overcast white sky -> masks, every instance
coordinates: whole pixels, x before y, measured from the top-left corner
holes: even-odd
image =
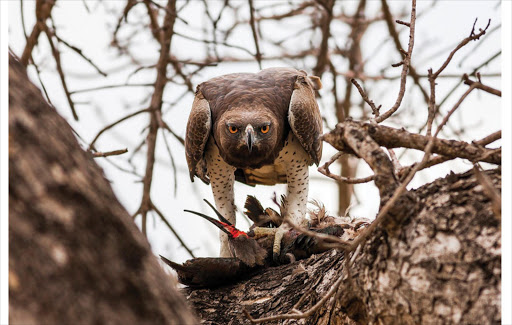
[[[111,12],[106,12],[105,7],[112,9],[117,15],[122,9],[122,1],[106,1],[107,6],[96,6],[94,1],[88,1],[93,13],[88,13],[81,1],[60,1],[52,13],[60,36],[81,49],[99,66],[110,73],[108,78],[98,78],[90,67],[80,58],[66,50],[62,56],[63,64],[68,73],[68,84],[72,90],[125,82],[130,70],[120,69],[128,62],[119,59],[109,46],[113,21]],[[194,216],[183,213],[183,209],[192,209],[210,213],[201,198],[212,200],[211,188],[198,181],[190,183],[183,147],[169,136],[169,141],[178,170],[178,194],[173,194],[174,182],[168,154],[161,138],[158,142],[157,155],[158,163],[155,167],[152,194],[153,200],[197,256],[215,256],[218,250],[217,233],[214,227]],[[501,24],[501,13],[496,1],[440,1],[434,10],[418,18],[413,62],[419,72],[425,74],[429,67],[438,68],[451,49],[470,32],[474,19],[478,17],[478,26],[485,25],[488,19],[492,20],[491,28]],[[80,122],[75,122],[72,118],[46,42],[42,41],[34,56],[45,71],[42,76],[53,104],[88,144],[103,126],[127,114],[127,106],[132,105],[131,112],[145,107],[144,98],[151,92],[151,88],[127,88],[87,93],[73,98],[87,103],[77,105]],[[478,139],[502,128],[500,98],[475,91],[453,119],[469,127],[468,140]],[[142,137],[141,133],[148,120],[147,116],[141,115],[104,134],[96,146],[102,152],[126,147],[130,151],[135,149]],[[140,204],[142,186],[137,177],[124,173],[98,158],[119,199],[132,214]],[[190,258],[163,223],[151,217],[148,223],[148,235],[155,253],[165,255],[178,262]],[[332,214],[337,212],[337,185],[311,168],[312,180],[309,198],[321,200]],[[355,186],[358,203],[354,205],[351,215],[373,218],[377,212],[379,201],[378,192],[372,183]],[[500,32],[489,35],[485,46],[475,47],[476,43],[470,44],[458,54],[462,57],[472,51],[478,51],[468,59],[464,66],[475,66],[499,50],[501,37]],[[20,54],[25,44],[21,26],[19,1],[10,1],[9,6],[9,44],[15,53]],[[256,195],[267,206],[271,206],[272,192],[285,193],[285,186],[252,188],[238,183],[235,190],[236,194],[235,202],[241,209],[247,194]],[[193,98],[188,94],[179,107],[173,108],[163,117],[179,135],[184,136],[186,122]],[[418,174],[410,186],[416,187],[445,175],[450,171],[460,172],[472,167],[467,163],[460,161],[452,164],[446,164]],[[192,33],[204,23],[202,17],[197,17],[202,2],[192,2],[182,14],[189,25],[178,21],[176,27],[182,34]],[[202,80],[227,73],[247,71],[255,72],[259,69],[255,63],[223,64],[205,70],[201,76]],[[405,98],[402,108],[412,123],[426,120],[425,104],[413,97]],[[202,48],[195,43],[174,37],[172,50],[178,57],[195,58]],[[384,25],[380,24],[370,29],[363,43],[363,53],[369,56],[382,37],[387,35]],[[137,38],[137,54],[146,64],[155,64],[158,53],[153,45]],[[24,1],[25,23],[29,32],[34,23],[34,1]],[[394,93],[384,93],[373,99],[383,104],[383,108],[390,108],[396,97],[398,85]],[[441,79],[437,87],[440,94],[457,83],[457,79]],[[153,82],[154,72],[137,74],[130,82]],[[252,39],[241,31],[236,43],[252,49]],[[167,102],[181,94],[182,90],[167,86],[165,96]],[[500,57],[481,72],[500,72]],[[327,161],[335,151],[325,144],[322,162]],[[486,78],[485,83],[501,89],[500,78]],[[136,157],[135,162],[142,174],[145,160],[145,154]],[[393,1],[393,8],[409,8],[410,1]],[[368,13],[380,9],[380,1],[370,1]],[[418,1],[418,15],[431,4],[427,1]],[[371,171],[362,163],[357,176],[367,176]],[[327,114],[332,103],[327,99],[322,102],[322,110]],[[304,25],[304,21],[289,21],[289,29]],[[402,160],[403,165],[421,157],[419,153]],[[378,58],[385,61],[396,62],[396,53],[389,51],[393,57]],[[242,229],[248,228],[243,218],[238,217],[238,226]],[[349,0],[345,5],[347,12],[353,9],[355,2]],[[377,69],[382,61],[374,60],[368,69]],[[265,62],[263,68],[284,64],[281,62]],[[443,54],[437,59],[428,59],[430,55],[441,50]],[[263,32],[282,33],[267,25]],[[451,65],[446,73],[462,71]],[[34,83],[39,84],[32,68],[30,72]],[[330,86],[330,80],[324,77],[323,83]],[[406,44],[407,35],[403,34],[402,44]],[[122,159],[113,158],[124,167]],[[220,3],[212,1],[212,7]]]

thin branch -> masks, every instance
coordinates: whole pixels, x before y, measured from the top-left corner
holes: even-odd
[[[500,139],[501,139],[502,131],[500,130],[501,131],[497,131],[485,137],[480,140],[473,142],[476,144],[483,146],[485,146]]]
[[[192,251],[185,243],[183,240],[175,230],[164,215],[162,213],[153,203],[150,203],[150,205],[151,209],[157,213],[157,214],[166,225],[171,231],[178,240],[182,246],[189,254],[192,258],[196,258]]]
[[[428,69],[428,79],[430,86],[430,96],[428,104],[427,130],[426,133],[427,136],[431,136],[431,132],[436,112],[437,111],[435,103],[436,103],[436,99],[435,94],[436,96],[435,87],[436,83],[435,81],[436,79],[433,74],[432,68]]]
[[[71,97],[71,94],[68,89],[61,63],[60,55],[59,51],[54,44],[52,38],[53,34],[45,23],[42,23],[42,27],[46,35],[52,51],[53,55],[55,59],[57,70],[61,80],[61,82],[73,116],[76,121],[78,121],[78,116],[76,112],[74,103]]]
[[[92,153],[93,157],[94,158],[105,157],[119,155],[123,154],[129,151],[126,148],[124,149],[117,150],[106,152],[96,152]]]
[[[336,174],[331,173],[329,169],[330,164],[331,165],[341,157],[344,153],[343,152],[339,152],[336,154],[328,161],[322,166],[319,167],[318,170],[320,173],[337,181],[352,184],[357,184],[366,183],[374,180],[375,176],[373,175],[363,178],[352,178],[340,176]]]
[[[416,12],[416,0],[412,0],[412,4],[410,22],[410,29],[408,50],[407,51],[405,57],[402,62],[403,64],[401,76],[400,89],[395,103],[390,109],[380,116],[375,118],[376,123],[381,123],[392,115],[399,108],[405,93],[406,83],[407,76],[411,59],[413,49],[414,45],[415,32]],[[383,9],[388,6],[385,0],[382,0],[383,5]]]
[[[122,22],[127,20],[127,18],[128,14],[133,7],[140,2],[139,2],[135,0],[127,0],[125,8],[123,9],[123,13],[118,19],[118,21],[114,29],[113,35],[113,39],[112,43],[114,44],[118,44],[117,38],[117,34],[120,28],[121,28]]]
[[[174,188],[174,195],[176,198],[177,190],[177,183],[178,185],[177,178],[177,170],[172,152],[168,143],[165,133],[162,132],[162,137],[170,159],[173,172]],[[160,127],[163,131],[165,128],[164,129],[161,125]]]
[[[42,32],[46,25],[45,21],[50,17],[55,1],[53,0],[48,1],[42,0],[37,0],[36,3],[36,13],[35,11],[37,21],[33,28],[31,33],[27,40],[25,47],[22,54],[20,58],[20,62],[26,67],[32,54],[32,52],[38,41],[39,36],[41,32]]]
[[[24,0],[20,0],[20,11],[21,23],[24,36],[24,37],[26,41],[26,45],[28,42],[28,37],[25,24],[24,13]]]
[[[323,9],[321,19],[321,26],[322,38],[317,59],[316,65],[313,70],[314,75],[321,77],[325,69],[328,64],[328,52],[329,46],[328,42],[331,35],[330,29],[330,25],[333,17],[332,12],[335,0],[330,0],[323,2],[319,2]]]
[[[471,41],[480,39],[480,37],[486,34],[486,32],[490,25],[491,20],[489,18],[487,26],[482,30],[481,28],[479,33],[475,34],[474,31],[475,25],[477,21],[478,20],[475,20],[472,31],[471,30],[470,36],[462,40],[457,46],[454,50],[452,50],[448,57],[438,70],[433,74],[433,78],[435,79],[448,65],[457,51],[459,50]]]
[[[388,148],[387,150],[391,159],[395,172],[396,175],[399,175],[398,174],[403,168],[400,163],[393,149]]]
[[[469,75],[472,76],[476,75],[477,72],[483,67],[487,65],[502,54],[500,49],[499,51],[490,57],[475,68],[473,70]],[[497,75],[501,77],[501,74]],[[482,76],[484,76],[483,73]]]
[[[376,117],[378,117],[380,113],[379,112],[380,109],[382,105],[379,105],[379,107],[376,107],[373,101],[369,99],[367,95],[363,89],[359,84],[354,78],[351,78],[350,81],[355,85],[363,99],[370,107],[372,110],[372,114]]]
[[[102,90],[110,89],[128,87],[153,87],[155,83],[141,83],[139,84],[124,84],[108,85],[95,87],[76,90],[70,92],[71,95],[81,93]]]
[[[256,54],[255,56],[259,66],[259,69],[262,69],[262,65],[261,62],[262,56],[260,50],[258,39],[258,35],[257,35],[255,23],[254,12],[253,0],[249,0],[250,14],[250,23],[254,41],[256,50]]]
[[[42,88],[46,98],[48,102],[52,107],[53,105],[53,104],[50,98],[47,90],[45,86],[41,77],[41,72],[38,66],[34,61],[33,57],[31,55],[30,60],[30,61],[34,67],[35,68],[38,79],[39,82]]]
[[[92,60],[83,54],[82,50],[77,47],[70,44],[61,38],[54,32],[54,36],[55,36],[57,40],[69,48],[80,56],[85,60],[100,74],[105,77],[107,76],[107,73],[103,72]]]
[[[474,46],[473,51],[468,52],[458,63],[458,65],[460,68],[463,64],[472,54],[477,53],[476,50],[477,49],[486,43],[485,41],[488,40],[490,35],[497,31],[501,30],[501,24],[498,24],[491,29],[487,31],[487,37],[476,45]]]
[[[395,20],[396,23],[409,27],[410,27],[410,23],[402,21],[403,20]]]
[[[88,150],[90,150],[94,149],[94,145],[98,139],[104,132],[121,123],[133,117],[142,113],[149,112],[152,110],[150,109],[144,109],[135,112],[124,117],[106,126],[99,131],[93,140],[90,144]]]
[[[487,86],[483,84],[479,81],[474,81],[470,80],[467,74],[464,74],[463,76],[464,84],[471,86],[473,86],[478,89],[482,90],[491,94],[501,97],[501,91],[493,88],[489,86]]]
[[[209,41],[211,40],[202,39],[198,39],[178,32],[174,32],[174,35],[177,36],[193,41],[194,41],[207,44],[221,45],[227,47],[237,49],[247,53],[253,56],[253,53],[249,50],[241,46],[236,45],[225,42]]]

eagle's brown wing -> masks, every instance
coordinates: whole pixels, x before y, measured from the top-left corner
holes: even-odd
[[[203,159],[205,147],[208,141],[210,135],[211,125],[211,112],[209,104],[199,89],[198,88],[194,101],[187,125],[185,141],[185,149],[187,162],[189,169],[191,181],[193,181],[194,176],[197,175],[201,180],[207,184],[209,184],[209,180],[206,174],[206,165]]]
[[[288,116],[289,123],[294,135],[298,138],[301,145],[310,156],[313,162],[318,165],[320,161],[322,153],[322,142],[319,137],[322,133],[322,120],[315,97],[314,89],[321,89],[321,84],[319,78],[312,76],[305,76],[299,75],[295,81],[294,88],[290,101]]]

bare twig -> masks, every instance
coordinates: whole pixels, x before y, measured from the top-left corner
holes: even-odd
[[[157,214],[166,225],[171,231],[178,240],[182,246],[189,254],[192,258],[196,258],[192,251],[185,243],[169,222],[167,219],[159,209],[151,202],[150,205],[151,209],[157,213]]]
[[[401,78],[400,89],[395,103],[390,109],[380,116],[375,118],[375,120],[378,124],[382,122],[388,118],[399,108],[405,93],[405,89],[407,76],[412,54],[413,49],[414,45],[416,14],[416,0],[412,0],[412,4],[410,22],[409,46],[404,59],[403,60],[403,65],[402,69]],[[383,8],[387,7],[386,0],[382,0]],[[388,25],[389,28],[389,22]]]
[[[83,54],[82,50],[77,47],[70,44],[69,43],[58,36],[54,30],[54,35],[58,41],[66,46],[70,49],[75,52],[85,60],[100,74],[105,77],[107,76],[107,73],[103,72],[92,60]]]
[[[474,87],[482,90],[491,94],[501,97],[501,91],[493,88],[489,86],[487,86],[483,84],[479,81],[475,81],[471,80],[467,74],[464,74],[463,76],[464,84],[471,86],[475,86]]]
[[[104,132],[121,123],[133,117],[142,113],[150,112],[152,110],[150,109],[144,109],[135,112],[124,117],[106,126],[99,131],[89,146],[89,150],[90,150],[94,149],[94,145],[98,139]]]
[[[351,31],[349,35],[350,41],[350,47],[341,54],[349,60],[349,70],[354,72],[356,76],[365,69],[362,55],[361,42],[363,36],[368,26],[365,21],[364,14],[367,2],[365,1],[359,1],[357,8],[350,22]],[[336,115],[339,123],[343,121],[350,116],[352,92],[353,88],[348,77],[344,79],[346,83],[343,101],[337,103],[336,107]],[[345,182],[338,182],[338,190],[339,196],[338,211],[340,214],[350,206],[353,192],[353,184]],[[330,23],[332,19],[332,15],[334,0],[323,4],[324,10],[327,14],[323,13],[321,22],[328,25],[321,28],[323,37],[321,46],[328,46],[324,41],[326,36],[330,33]],[[341,168],[341,174],[340,179],[353,179],[357,171],[357,165],[350,164],[350,157],[342,156],[339,161]],[[330,57],[319,56],[315,70],[322,71],[321,60],[328,60],[332,68],[331,73],[335,74],[336,70]],[[333,93],[338,92],[333,87]]]
[[[339,152],[336,154],[328,161],[322,166],[318,167],[318,171],[326,176],[331,178],[340,182],[345,182],[351,184],[357,184],[366,183],[374,180],[374,175],[369,176],[364,178],[350,178],[337,175],[330,172],[329,167],[331,165],[340,158],[343,154],[343,152]]]
[[[334,0],[328,0],[319,3],[323,9],[322,13],[321,24],[322,39],[321,41],[320,48],[316,65],[313,71],[314,75],[321,77],[328,63],[328,41],[330,37],[330,26],[332,18],[332,12],[334,4]]]
[[[473,142],[476,144],[483,146],[485,146],[501,138],[502,131],[500,130],[501,131],[497,131],[485,137],[480,140]]]
[[[398,174],[403,168],[400,163],[393,149],[389,149],[389,147],[387,150],[389,154],[396,174],[398,175]]]
[[[428,69],[428,78],[430,86],[430,96],[428,106],[427,128],[426,134],[427,136],[431,136],[431,132],[433,123],[435,117],[436,111],[437,110],[435,106],[436,101],[435,94],[435,89],[436,81],[435,83],[436,78],[434,77],[432,69]]]
[[[54,44],[52,38],[54,34],[48,27],[45,23],[42,23],[42,28],[47,36],[53,55],[55,59],[57,70],[60,77],[63,88],[74,119],[78,121],[78,116],[76,112],[74,103],[71,97],[71,93],[69,92],[62,67],[60,56],[60,52]]]
[[[31,33],[27,40],[25,47],[22,54],[20,58],[20,62],[26,67],[27,66],[33,50],[37,43],[40,34],[44,29],[46,25],[46,20],[50,17],[53,7],[55,3],[55,0],[36,0],[36,17],[37,21],[33,28]]]
[[[260,50],[258,39],[258,35],[257,35],[255,23],[254,12],[253,0],[249,0],[250,14],[250,23],[254,41],[256,50],[256,54],[255,56],[258,63],[260,69],[262,69],[262,65],[261,62],[262,56]]]
[[[378,117],[379,115],[379,111],[382,105],[379,105],[379,107],[376,107],[373,101],[369,99],[367,95],[360,85],[359,84],[353,77],[350,81],[355,85],[363,99],[370,107],[372,110],[372,114],[376,116],[374,117]]]
[[[164,132],[163,134],[162,132],[162,137],[164,141],[171,163],[172,168],[173,170],[174,190],[174,196],[176,196],[177,190],[177,170],[173,155]],[[159,127],[163,130],[165,129],[161,126]]]
[[[120,155],[125,153],[128,152],[128,149],[124,148],[126,149],[122,149],[106,152],[96,152],[92,153],[93,157],[95,158],[112,156],[116,155]]]
[[[396,20],[395,22],[399,24],[404,25],[408,27],[410,27],[410,23],[402,21],[403,20]]]
[[[480,37],[486,34],[486,32],[490,25],[491,20],[489,19],[487,26],[482,30],[481,28],[479,32],[480,33],[475,34],[474,31],[475,25],[477,21],[478,20],[475,20],[472,31],[471,30],[470,36],[464,39],[458,44],[454,50],[452,50],[448,57],[438,70],[433,74],[433,78],[435,79],[448,65],[457,51],[459,50],[471,41],[480,39]]]

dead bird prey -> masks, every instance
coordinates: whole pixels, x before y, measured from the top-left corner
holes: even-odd
[[[197,212],[186,210],[188,212],[198,215],[212,223],[227,235],[230,251],[234,257],[222,258],[199,258],[191,259],[182,264],[174,263],[161,255],[161,259],[178,273],[178,279],[181,283],[193,287],[214,287],[224,284],[235,282],[241,278],[249,275],[258,268],[277,265],[275,260],[270,258],[273,247],[274,234],[283,221],[282,215],[271,208],[264,209],[256,198],[248,195],[245,206],[245,213],[258,227],[251,226],[251,230],[247,233],[237,229],[216,210],[209,202],[205,200],[215,212],[219,220]],[[300,259],[307,258],[314,254],[322,253],[330,249],[314,237],[299,233],[295,230],[286,231],[282,239],[283,248],[280,252],[277,263],[288,263]],[[324,221],[323,228],[309,228],[314,231],[339,237],[344,234],[344,227],[336,223],[328,224]],[[286,199],[282,197],[281,205],[283,206]],[[265,229],[271,230],[265,233]]]
[[[188,260],[182,265],[175,263],[160,255],[161,259],[178,272],[178,280],[182,283],[187,285],[200,287],[204,286],[211,287],[217,286],[225,283],[232,282],[245,275],[254,269],[265,264],[265,260],[267,256],[267,251],[259,245],[257,241],[246,233],[237,229],[227,220],[206,200],[204,201],[213,209],[220,221],[201,213],[189,210],[184,211],[195,214],[207,220],[216,226],[227,235],[230,252],[233,257],[222,258],[197,258]]]

